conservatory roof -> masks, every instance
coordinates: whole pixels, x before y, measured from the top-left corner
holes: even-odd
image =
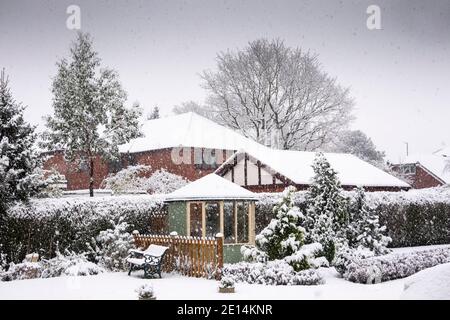
[[[198,200],[257,200],[257,194],[245,189],[240,186],[213,173],[205,176],[195,181],[190,183],[179,189],[167,195],[166,201],[175,201]]]
[[[133,139],[129,143],[119,146],[119,151],[123,153],[129,152],[131,153],[177,147],[189,147],[214,149],[233,150],[235,151],[244,148],[249,150],[253,150],[261,145],[228,128],[214,122],[193,112],[189,112],[181,114],[152,120],[146,120],[142,127],[143,137]]]
[[[446,184],[450,184],[450,155],[444,154],[440,154],[437,153],[433,154],[413,154],[406,157],[402,160],[400,164],[406,164],[419,163],[433,174],[436,176]]]
[[[216,170],[216,174],[222,172],[228,165],[232,164],[235,158],[244,153],[257,160],[296,184],[310,184],[314,175],[312,166],[316,153],[312,152],[285,150],[281,150],[266,148],[255,152],[244,150],[237,152]],[[325,158],[329,161],[332,168],[337,171],[342,186],[386,187],[410,188],[410,185],[363,160],[351,154],[337,153],[324,153]]]

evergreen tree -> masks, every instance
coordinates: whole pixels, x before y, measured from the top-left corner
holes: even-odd
[[[281,259],[294,253],[303,245],[304,240],[305,230],[300,224],[304,218],[298,207],[295,206],[293,200],[293,195],[295,191],[295,187],[288,187],[283,193],[282,199],[280,201],[273,209],[276,214],[276,219],[272,219],[268,226],[264,229],[256,237],[256,245],[258,249],[266,253],[269,260]]]
[[[100,69],[100,60],[93,48],[92,40],[88,34],[78,33],[77,39],[73,44],[70,51],[71,61],[64,59],[57,64],[58,72],[53,82],[53,99],[54,115],[46,118],[46,125],[48,129],[43,136],[44,141],[43,146],[51,150],[56,147],[64,149],[66,160],[80,164],[85,164],[89,171],[89,182],[90,196],[93,196],[94,180],[94,161],[98,156],[110,160],[117,160],[118,154],[118,145],[126,143],[132,139],[140,136],[139,118],[143,113],[136,104],[131,108],[125,108],[126,94],[119,81],[117,73],[109,69]]]
[[[159,110],[158,106],[155,106],[150,114],[147,115],[147,120],[159,119],[160,117]]]
[[[2,70],[0,77],[0,122],[1,120],[0,132],[0,214],[5,212],[7,205],[14,201],[26,201],[29,197],[37,192],[40,186],[39,181],[41,176],[38,169],[40,161],[37,153],[34,148],[36,137],[34,132],[35,128],[29,124],[25,122],[23,115],[25,107],[13,99],[4,70]]]
[[[391,238],[384,235],[386,228],[385,226],[380,226],[379,218],[375,211],[367,205],[364,189],[360,187],[356,189],[356,198],[354,203],[351,208],[351,219],[349,225],[348,232],[349,246],[356,248],[357,247],[367,248],[372,251],[376,255],[385,254],[391,251],[386,247],[392,240]]]
[[[345,242],[345,235],[342,230],[345,230],[345,226],[347,218],[346,201],[341,194],[342,189],[336,171],[332,169],[328,161],[322,153],[318,153],[313,163],[314,177],[307,194],[307,214],[306,221],[308,236],[307,242],[312,243],[317,242],[323,245],[324,255],[330,263],[333,259],[335,254],[336,245]]]

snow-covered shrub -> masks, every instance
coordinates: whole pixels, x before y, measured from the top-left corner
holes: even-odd
[[[7,267],[7,259],[6,254],[2,252],[2,246],[0,243],[0,273],[5,271]]]
[[[139,192],[146,192],[158,194],[167,194],[186,185],[189,181],[178,175],[166,171],[165,169],[157,170],[148,177],[144,176],[151,170],[151,166],[141,165],[137,165],[135,166],[130,166],[121,170],[115,174],[113,174],[104,179],[102,183],[102,187],[112,190],[115,194]]]
[[[113,228],[101,231],[99,235],[91,242],[92,244],[90,248],[96,262],[100,265],[112,271],[122,271],[127,269],[125,258],[128,256],[129,250],[133,248],[133,236],[126,231],[128,228],[128,224],[120,219],[117,224],[112,220]]]
[[[234,288],[235,284],[235,283],[234,279],[228,276],[223,276],[220,281],[219,287],[222,288]]]
[[[450,262],[450,248],[437,248],[429,250],[404,253],[395,254],[391,254],[364,259],[357,259],[349,263],[343,275],[345,279],[355,282],[362,283],[367,283],[382,282],[407,277],[424,269],[432,267],[441,264]]]
[[[172,192],[184,186],[190,182],[183,177],[169,172],[163,169],[154,172],[145,182],[146,189],[149,193],[156,194],[167,194]]]
[[[273,209],[276,214],[276,218],[271,221],[268,226],[259,233],[255,239],[256,245],[258,249],[266,253],[269,260],[281,259],[294,253],[303,245],[305,231],[303,227],[300,226],[301,220],[305,218],[298,208],[294,206],[292,196],[295,191],[294,187],[288,187],[284,192],[279,204],[278,202]]]
[[[105,271],[103,268],[87,260],[85,254],[76,254],[72,252],[66,252],[65,255],[58,252],[55,258],[50,259],[41,261],[40,263],[42,266],[42,272],[41,277],[44,278],[58,277],[63,275],[70,276],[79,276],[96,275]]]
[[[152,285],[148,283],[142,285],[135,290],[138,294],[138,297],[140,300],[144,300],[155,299],[155,293]]]
[[[344,245],[346,241],[344,230],[344,226],[347,219],[347,203],[341,192],[342,188],[336,172],[322,153],[318,153],[312,166],[315,174],[307,193],[306,227],[307,235],[306,243],[312,243],[317,242],[322,244],[324,255],[330,263],[334,258],[336,246]]]
[[[323,250],[321,243],[313,243],[311,244],[303,245],[300,249],[291,255],[284,258],[285,261],[294,268],[295,271],[306,270],[306,269],[322,267],[328,267],[329,263],[327,259],[322,256]]]
[[[100,232],[114,227],[111,221],[116,221],[120,218],[128,224],[127,233],[136,229],[142,233],[149,232],[151,217],[156,214],[166,213],[166,208],[161,198],[147,195],[135,195],[133,196],[123,196],[88,198],[58,198],[34,199],[30,201],[29,205],[19,204],[11,208],[4,218],[8,226],[5,232],[1,236],[6,240],[7,246],[3,247],[3,252],[7,254],[8,261],[20,262],[27,252],[37,252],[44,258],[48,259],[55,256],[55,252],[58,246],[61,252],[68,250],[78,253],[86,252],[88,248],[87,244],[94,238],[98,236]]]
[[[141,165],[134,166],[129,166],[125,168],[114,174],[111,174],[102,181],[102,187],[112,190],[115,194],[119,194],[129,192],[136,192],[147,191],[145,185],[146,179],[143,175],[147,172],[151,170],[151,166]]]
[[[355,249],[354,248],[344,247],[338,251],[332,264],[340,275],[343,275],[347,270],[349,264],[354,261],[357,260],[369,258],[374,256],[374,252],[360,247]]]
[[[324,283],[324,279],[317,271],[312,269],[295,272],[292,266],[290,266],[285,260],[277,260],[264,263],[255,263],[241,262],[234,264],[228,264],[223,267],[223,276],[233,279],[236,282],[243,282],[251,284],[280,285],[315,285]]]
[[[265,252],[258,249],[254,246],[248,245],[243,245],[240,250],[241,253],[244,261],[251,262],[266,262],[268,259],[267,255]]]
[[[51,169],[43,172],[44,179],[43,183],[43,187],[39,191],[36,197],[43,198],[58,198],[63,196],[63,190],[66,183],[66,179],[64,175],[60,174],[57,170]]]
[[[18,264],[10,263],[8,271],[1,273],[0,277],[2,281],[22,280],[29,279],[40,278],[43,270],[41,263],[29,262],[23,262]]]

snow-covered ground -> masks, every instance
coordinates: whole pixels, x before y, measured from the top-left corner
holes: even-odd
[[[236,293],[230,294],[224,294],[218,293],[218,281],[186,277],[174,274],[163,274],[163,279],[142,279],[142,273],[136,272],[129,277],[126,272],[106,273],[94,276],[64,277],[0,282],[0,299],[137,299],[136,288],[145,283],[152,283],[158,299],[184,300],[189,299],[214,299],[218,300],[233,299],[248,299],[252,300],[271,299],[402,299],[450,299],[450,263],[436,266],[422,271],[407,278],[376,284],[359,284],[350,282],[339,277],[334,268],[325,268],[319,269],[326,281],[325,285],[309,286],[272,286],[244,284],[240,283],[236,284]],[[449,245],[433,246],[394,249],[396,253],[444,247]]]
[[[184,277],[172,274],[164,274],[162,279],[143,279],[138,271],[130,277],[124,272],[118,273],[108,273],[95,276],[77,277],[63,277],[44,279],[21,280],[9,282],[0,282],[0,299],[137,299],[135,289],[145,283],[152,283],[158,299],[172,299],[176,300],[191,299],[256,299],[363,299],[396,299],[412,297],[422,299],[434,297],[433,290],[429,285],[422,295],[420,289],[425,286],[420,275],[426,272],[427,279],[435,277],[432,268],[408,278],[372,285],[356,284],[337,277],[334,269],[321,269],[326,279],[326,284],[315,286],[272,286],[241,284],[236,284],[236,294],[224,294],[218,293],[218,281]],[[446,272],[446,278],[439,278],[439,281],[445,280],[449,289],[450,285],[450,272]],[[434,267],[441,271],[446,268],[450,271],[450,264]],[[408,290],[403,297],[405,283],[412,282]],[[442,286],[444,284],[434,281],[433,284]],[[450,298],[447,288],[446,297]]]

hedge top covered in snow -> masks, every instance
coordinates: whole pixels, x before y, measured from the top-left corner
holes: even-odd
[[[312,165],[316,156],[315,152],[298,151],[290,150],[279,150],[267,148],[259,148],[252,150],[241,150],[231,157],[216,170],[219,171],[225,166],[234,161],[236,157],[243,157],[244,152],[248,154],[254,161],[258,160],[271,169],[289,179],[296,184],[310,184],[314,175]],[[366,162],[351,154],[337,153],[324,153],[325,158],[328,160],[332,168],[337,171],[339,180],[343,186],[385,187],[411,188],[408,184],[401,180]]]
[[[238,185],[223,178],[213,173],[205,176],[167,195],[166,201],[193,200],[224,200],[228,199],[239,200],[258,200],[258,195],[250,191],[243,188]]]
[[[147,121],[142,126],[143,137],[135,139],[119,147],[120,152],[130,152],[130,153],[177,147],[188,147],[213,149],[236,150],[243,148],[252,150],[260,146],[262,146],[230,129],[220,125],[193,112],[189,112],[178,115],[166,117]]]

